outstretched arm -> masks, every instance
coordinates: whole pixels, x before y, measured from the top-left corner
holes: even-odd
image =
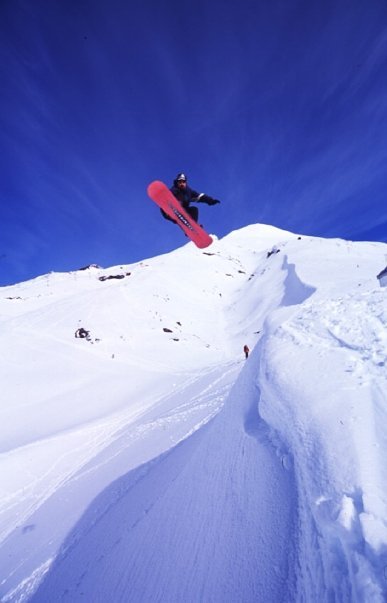
[[[214,205],[220,203],[220,201],[215,199],[204,193],[197,193],[196,191],[192,191],[192,196],[191,200],[198,203],[205,203],[209,205]]]
[[[219,200],[215,199],[214,199],[208,195],[204,194],[200,194],[202,195],[199,195],[198,202],[207,203],[205,204],[212,205],[219,204],[220,202]]]

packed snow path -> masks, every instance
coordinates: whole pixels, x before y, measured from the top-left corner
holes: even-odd
[[[255,361],[251,357],[235,384],[222,412],[209,423],[175,448],[117,481],[95,501],[69,537],[60,556],[33,600],[38,601],[64,600],[73,601],[124,601],[129,594],[133,601],[279,601],[288,600],[294,584],[293,564],[294,522],[297,508],[292,472],[285,469],[276,455],[259,420],[257,410],[258,392],[254,384]]]

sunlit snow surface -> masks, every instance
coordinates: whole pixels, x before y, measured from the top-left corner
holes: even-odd
[[[386,247],[383,243],[357,243],[300,236],[263,225],[251,225],[199,251],[190,243],[170,254],[108,269],[95,267],[63,274],[49,274],[28,282],[0,289],[1,418],[0,497],[0,597],[3,602],[109,601],[158,602],[321,602],[384,601],[387,596],[387,327],[387,288],[380,288],[376,275],[384,268]],[[91,332],[88,340],[74,337],[80,326]],[[251,354],[245,361],[243,344],[250,346]]]

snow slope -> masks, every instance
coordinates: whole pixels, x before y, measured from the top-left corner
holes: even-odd
[[[384,266],[385,245],[303,237],[264,225],[251,225],[215,242],[203,253],[190,243],[170,254],[104,270],[96,267],[64,274],[50,274],[28,282],[0,289],[0,377],[2,382],[0,460],[0,601],[250,601],[384,601],[387,594],[386,454],[387,450],[386,328],[387,316],[386,289],[380,289],[376,276]],[[79,326],[90,331],[89,340],[73,337]],[[242,350],[246,342],[252,351],[246,362]]]

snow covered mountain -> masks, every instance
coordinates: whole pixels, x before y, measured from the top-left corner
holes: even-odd
[[[330,240],[300,236],[261,224],[235,231],[202,252],[190,243],[167,255],[108,269],[94,267],[63,274],[53,273],[0,290],[1,466],[0,499],[0,601],[176,602],[385,601],[387,594],[387,393],[386,372],[387,324],[387,290],[380,287],[376,276],[385,266],[386,244]],[[242,349],[246,343],[252,352],[246,361]],[[80,328],[88,332],[88,338],[76,337]]]

